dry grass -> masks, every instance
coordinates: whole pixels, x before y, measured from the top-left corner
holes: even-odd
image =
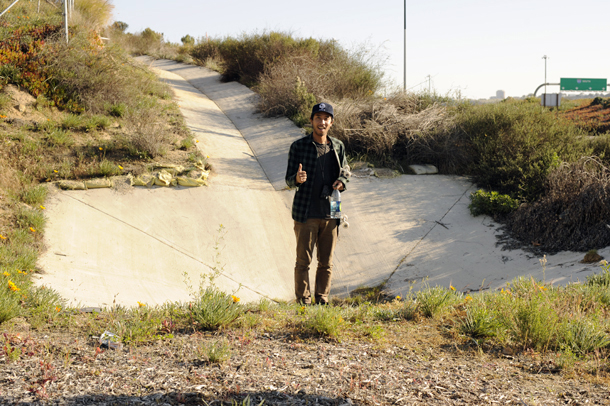
[[[583,157],[578,162],[570,164],[565,163],[549,175],[546,195],[535,203],[521,206],[508,220],[507,224],[511,232],[522,241],[534,242],[547,252],[555,252],[564,250],[583,251],[610,246],[610,230],[608,226],[610,215],[610,169],[595,157]]]

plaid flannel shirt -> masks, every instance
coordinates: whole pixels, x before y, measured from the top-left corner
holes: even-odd
[[[312,189],[316,171],[315,170],[317,158],[317,150],[314,144],[313,135],[310,134],[292,143],[289,153],[287,170],[285,178],[287,185],[291,188],[297,188],[294,198],[292,208],[292,218],[296,221],[305,223],[307,221]],[[336,138],[328,137],[338,163],[340,170],[337,174],[337,180],[340,180],[344,185],[345,189],[350,175],[349,168],[346,157],[344,144]],[[296,175],[298,170],[299,164],[302,164],[303,170],[307,172],[307,181],[300,185],[296,185]]]

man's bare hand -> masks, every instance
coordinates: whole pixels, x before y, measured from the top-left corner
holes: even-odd
[[[305,182],[307,179],[307,175],[306,171],[303,171],[302,166],[302,164],[299,164],[299,166],[296,177],[296,182],[297,184],[301,184]]]
[[[342,181],[338,180],[336,180],[333,184],[333,189],[338,189],[336,190],[343,191],[344,189],[344,185]]]

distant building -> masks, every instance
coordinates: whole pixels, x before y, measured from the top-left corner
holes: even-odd
[[[505,91],[503,90],[497,90],[496,93],[496,98],[502,100],[504,100],[506,97]]]

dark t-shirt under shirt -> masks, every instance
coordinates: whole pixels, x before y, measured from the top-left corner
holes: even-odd
[[[329,218],[330,214],[330,204],[328,198],[321,199],[321,194],[323,189],[323,185],[327,185],[328,194],[332,193],[332,185],[336,179],[338,172],[338,166],[334,151],[332,149],[332,145],[329,141],[325,144],[319,144],[314,141],[318,152],[315,174],[315,178],[312,191],[308,213],[308,218]]]

